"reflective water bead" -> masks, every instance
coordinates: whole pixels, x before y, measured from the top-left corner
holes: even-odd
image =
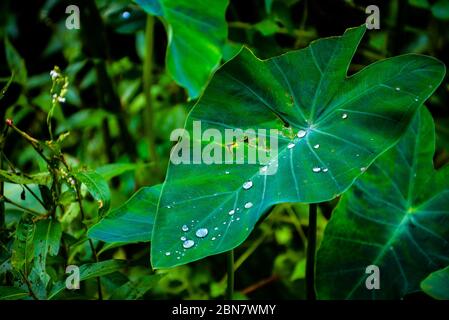
[[[348,114],[344,113],[342,116],[342,119],[347,119],[348,118]]]
[[[243,206],[247,209],[248,209],[252,207],[254,205],[252,204],[254,203],[248,202]]]
[[[317,173],[321,171],[321,168],[317,167],[315,167],[311,170],[316,173]]]
[[[185,242],[184,240],[183,247],[186,249],[188,249],[194,246],[195,242],[192,240],[186,240]]]
[[[293,143],[289,143],[287,146],[288,149],[290,149],[294,147],[296,145]]]
[[[197,230],[195,234],[196,234],[197,237],[202,238],[206,237],[208,233],[208,229],[204,228],[201,228]]]
[[[247,190],[251,188],[253,186],[253,182],[249,180],[250,181],[246,181],[243,185],[243,189]]]
[[[297,137],[302,138],[306,136],[307,132],[304,130],[299,130],[297,134]]]
[[[189,230],[188,226],[184,224],[182,227],[182,231],[187,232]]]

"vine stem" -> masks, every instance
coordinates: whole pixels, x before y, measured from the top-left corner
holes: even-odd
[[[234,287],[234,250],[230,250],[227,254],[227,283],[226,298],[227,300],[231,300],[233,299]]]
[[[317,204],[309,204],[309,216],[308,237],[307,248],[306,271],[306,294],[307,300],[316,300],[315,283],[315,263],[316,241],[317,213]]]

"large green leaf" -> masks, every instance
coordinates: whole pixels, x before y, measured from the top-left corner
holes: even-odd
[[[166,59],[167,69],[176,81],[187,89],[191,98],[197,98],[204,88],[211,74],[218,66],[222,57],[222,50],[227,38],[227,26],[225,15],[228,0],[205,1],[201,0],[135,0],[149,14],[158,16],[163,20],[168,36],[168,45]]]
[[[320,298],[345,298],[349,299],[364,298],[388,299],[403,297],[405,294],[419,290],[420,283],[429,273],[449,264],[449,166],[436,172],[432,165],[435,146],[434,127],[432,118],[428,111],[423,107],[406,133],[396,147],[381,156],[341,199],[325,231],[324,238],[317,256],[317,289]],[[369,265],[379,266],[380,276],[380,289],[368,290],[365,283],[368,275],[364,272]]]
[[[24,215],[20,220],[16,230],[13,244],[12,251],[11,263],[14,269],[21,272],[26,276],[30,273],[30,265],[34,257],[34,247],[33,238],[35,229],[35,225],[32,220],[31,216]]]
[[[443,300],[449,300],[449,267],[445,268],[432,273],[421,282],[421,289],[427,294],[432,297],[436,299]]]
[[[255,57],[248,49],[244,49],[233,59],[216,72],[207,89],[189,115],[185,127],[192,139],[201,139],[192,134],[192,121],[201,121],[202,130],[214,129],[223,134],[225,128],[277,129],[270,136],[279,140],[277,156],[274,152],[269,171],[275,166],[278,172],[274,175],[260,174],[261,164],[248,164],[248,151],[243,164],[170,164],[162,191],[152,237],[152,267],[171,267],[230,250],[244,241],[260,217],[274,204],[285,202],[320,202],[330,200],[345,191],[362,172],[383,152],[394,144],[405,130],[418,107],[428,98],[440,83],[445,73],[444,65],[436,59],[414,54],[399,56],[374,63],[354,75],[347,77],[348,66],[365,31],[365,25],[347,30],[343,36],[314,41],[309,47],[263,61]],[[240,148],[253,151],[256,147],[254,140],[242,139],[232,151],[239,152]],[[172,152],[172,156],[178,154],[186,144],[192,145],[186,133]],[[218,148],[215,152],[230,153],[229,148],[219,141],[212,145]],[[206,237],[196,237],[196,232],[204,227],[209,231]],[[183,250],[193,242],[182,243],[181,236],[194,242],[194,246]],[[253,187],[244,189],[247,181],[251,181]],[[206,141],[201,147],[210,147]]]
[[[155,185],[157,186],[142,188],[124,204],[111,212],[99,222],[90,228],[88,233],[89,237],[107,242],[145,242],[150,241],[159,197],[162,185]]]

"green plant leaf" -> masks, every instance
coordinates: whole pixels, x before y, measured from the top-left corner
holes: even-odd
[[[99,262],[87,264],[80,266],[79,271],[80,281],[84,281],[90,279],[103,276],[117,271],[125,267],[127,262],[123,260],[107,260]],[[57,283],[53,287],[49,296],[49,299],[53,299],[59,294],[66,288],[65,280]]]
[[[30,281],[33,285],[33,292],[37,295],[39,299],[46,299],[46,289],[51,277],[47,273],[46,269],[47,255],[56,256],[59,251],[60,243],[62,232],[61,224],[56,220],[50,219],[45,220],[41,220],[36,223],[33,240],[34,250],[34,264],[30,276]]]
[[[419,106],[431,95],[440,83],[445,73],[444,65],[434,58],[413,54],[404,55],[377,62],[348,78],[347,72],[352,58],[365,31],[365,25],[347,30],[344,35],[315,41],[307,48],[262,61],[245,49],[216,72],[208,87],[187,118],[184,136],[172,151],[172,156],[189,150],[191,156],[198,152],[190,149],[193,141],[202,139],[192,132],[193,121],[201,121],[201,130],[216,129],[224,136],[224,129],[276,129],[268,134],[279,141],[277,150],[267,167],[269,171],[277,169],[276,174],[270,175],[260,173],[262,162],[248,164],[248,151],[256,152],[255,142],[243,138],[232,146],[236,153],[243,149],[245,157],[242,164],[170,164],[162,191],[152,237],[152,264],[154,268],[172,267],[233,249],[245,240],[261,216],[274,204],[286,202],[323,202],[334,198],[346,190],[363,171],[382,153],[396,143],[405,130]],[[211,145],[219,147],[214,153],[230,154],[227,142],[218,141]],[[181,236],[195,242],[194,246],[184,251]],[[207,228],[208,236],[199,239],[194,233],[201,228]],[[200,148],[211,147],[204,140]],[[250,209],[243,206],[249,203],[253,204]],[[253,184],[248,189],[248,181]]]
[[[441,20],[445,20],[445,21],[449,20],[449,0],[438,0],[431,8],[432,14],[437,18]]]
[[[200,0],[135,0],[149,14],[158,16],[163,20],[168,36],[168,43],[166,61],[168,71],[179,84],[187,89],[189,96],[193,99],[199,96],[207,83],[211,74],[219,65],[222,55],[222,49],[227,38],[227,24],[225,18],[225,13],[229,0],[215,0],[211,2]]]
[[[445,268],[434,272],[433,272],[421,282],[421,289],[427,294],[432,297],[436,299],[443,300],[449,300],[449,266]]]
[[[0,286],[0,300],[18,300],[26,297],[30,295],[25,291],[21,289],[14,287],[12,287]]]
[[[129,281],[120,287],[116,289],[110,299],[111,300],[135,300],[139,299],[147,292],[156,285],[163,275],[156,274],[154,275],[147,275],[139,277],[136,281]]]
[[[317,288],[320,299],[354,299],[358,298],[397,299],[409,293],[419,290],[420,283],[429,273],[445,266],[449,261],[449,201],[449,166],[437,171],[433,168],[433,159],[435,143],[433,118],[423,106],[412,124],[397,146],[381,156],[341,199],[325,231],[324,238],[317,255]],[[370,290],[366,289],[366,268],[371,265],[378,266],[380,273],[380,290]]]
[[[0,180],[12,183],[19,184],[34,184],[43,185],[47,184],[51,181],[51,177],[49,173],[47,172],[40,173],[29,175],[28,175],[21,173],[16,173],[3,170],[0,170]]]
[[[99,212],[100,216],[105,214],[109,210],[111,197],[109,187],[105,179],[98,173],[94,171],[80,171],[75,173],[74,172],[74,177],[79,181],[86,186],[87,189],[94,199],[98,202]]]
[[[4,39],[6,59],[9,67],[14,76],[13,82],[14,81],[22,85],[26,85],[27,77],[27,70],[24,61],[20,55],[6,36]]]
[[[162,185],[155,185],[157,186],[142,188],[137,192],[124,204],[118,208],[113,210],[99,222],[91,227],[88,232],[88,237],[100,240],[108,243],[115,242],[146,242],[150,241],[159,197]]]
[[[15,237],[12,249],[11,263],[14,269],[21,272],[26,276],[29,274],[30,269],[30,265],[34,257],[34,249],[33,238],[35,229],[35,225],[32,221],[31,216],[24,215],[19,222],[15,233]]]

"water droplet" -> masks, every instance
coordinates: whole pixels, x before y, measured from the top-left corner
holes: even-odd
[[[361,167],[360,170],[361,172],[365,172],[366,171],[366,167]]]
[[[342,116],[342,119],[347,119],[348,118],[348,114],[344,113]]]
[[[293,148],[295,145],[294,143],[289,143],[287,147],[289,149]]]
[[[228,214],[231,215],[232,215],[236,212],[235,211],[233,208],[232,210],[230,210]]]
[[[323,173],[328,172],[328,168],[323,168],[323,170],[321,171],[325,172]]]
[[[212,239],[212,241],[216,240],[216,237],[212,237],[211,241]]]
[[[218,227],[215,227],[214,230],[218,230]]]
[[[239,221],[240,219],[240,217],[239,217],[235,220]]]
[[[172,207],[168,205],[167,204],[166,208],[169,209]]]
[[[318,173],[322,170],[321,169],[320,167],[314,167],[312,170],[313,172]]]
[[[122,17],[123,19],[127,19],[131,16],[130,12],[126,11],[125,10],[122,14]]]
[[[184,237],[183,235],[180,239],[181,241],[185,241],[186,239],[185,235]]]
[[[417,97],[414,99],[417,103],[419,101],[418,97]]]
[[[396,87],[395,89],[396,91],[400,91],[401,90],[400,87]]]
[[[166,252],[165,254],[166,256],[170,256],[172,254],[170,252]]]
[[[183,225],[182,227],[182,231],[187,232],[189,229],[187,225]]]
[[[195,242],[192,240],[186,240],[185,242],[184,240],[183,247],[186,249],[188,249],[194,246]]]
[[[251,188],[253,186],[253,182],[249,180],[250,181],[246,181],[243,185],[243,189],[247,190]]]
[[[321,145],[318,144],[314,145],[314,149],[318,149],[320,146]]]
[[[259,170],[262,172],[266,172],[268,170],[268,166],[264,166]]]
[[[243,206],[247,209],[248,209],[252,207],[254,205],[252,204],[254,203],[248,202]]]
[[[226,221],[222,223],[225,225],[228,223]]]
[[[225,171],[225,174],[229,174],[230,172],[229,171]]]
[[[305,137],[307,133],[305,130],[299,130],[297,134],[298,137],[301,138]]]
[[[195,234],[196,234],[197,237],[202,238],[206,237],[208,233],[208,229],[204,228],[201,228],[197,230]]]

